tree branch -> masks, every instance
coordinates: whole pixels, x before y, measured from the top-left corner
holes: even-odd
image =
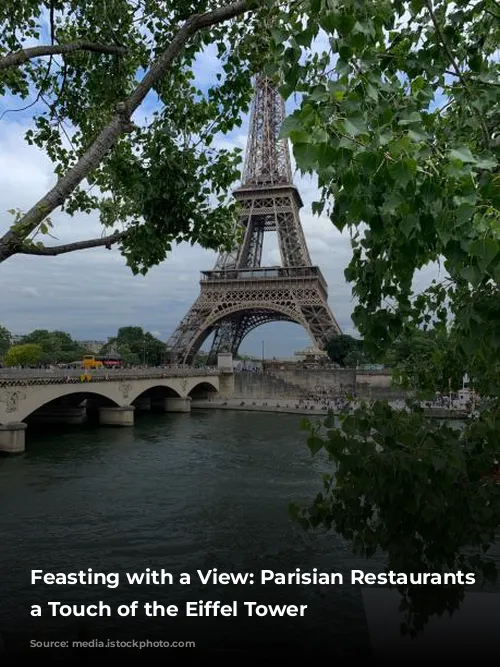
[[[99,238],[56,246],[48,247],[39,247],[35,246],[21,245],[15,254],[20,254],[42,256],[55,256],[81,250],[103,246],[110,248],[110,246],[124,239],[130,233],[130,229],[120,232],[116,232],[111,235]]]
[[[432,0],[426,0],[426,4],[438,39],[443,47],[456,75],[462,84],[470,99],[474,101],[474,96],[469,88],[468,84],[464,77],[454,56],[450,48],[443,35],[433,8]],[[477,111],[483,133],[485,137],[486,145],[488,148],[490,144],[490,136],[484,119],[481,113]]]
[[[17,252],[16,247],[53,211],[62,204],[65,200],[76,188],[100,163],[104,157],[114,146],[122,134],[130,130],[130,118],[156,83],[165,76],[173,62],[183,50],[189,38],[204,28],[221,23],[242,14],[259,5],[261,0],[237,0],[231,4],[202,14],[194,15],[187,20],[157,60],[150,68],[140,83],[125,101],[119,103],[116,108],[116,114],[102,130],[77,163],[62,176],[53,188],[42,197],[0,240],[0,263],[4,261]]]
[[[494,11],[488,8],[485,8],[484,11],[490,15],[498,20],[500,20],[500,14],[495,13]]]
[[[77,51],[87,51],[104,54],[111,54],[118,55],[127,53],[127,48],[116,45],[107,45],[95,43],[84,40],[77,40],[64,44],[44,45],[33,47],[10,53],[0,59],[0,70],[2,70],[17,66],[27,61],[38,57],[50,55],[59,55],[71,53]]]

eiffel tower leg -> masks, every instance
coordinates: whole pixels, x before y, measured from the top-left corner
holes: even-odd
[[[215,334],[207,360],[207,365],[217,365],[218,354],[225,352],[232,352],[232,342],[234,335],[234,325],[231,319],[220,323],[215,330]]]
[[[191,307],[186,315],[168,341],[167,346],[170,351],[170,362],[173,364],[192,364],[196,355],[204,341],[213,331],[215,327],[203,327],[203,323],[207,320],[212,311],[212,306],[202,294]],[[193,340],[198,340],[198,347],[193,347]]]
[[[316,306],[306,306],[301,309],[304,320],[307,322],[311,337],[317,348],[324,350],[332,337],[341,333],[340,328],[335,320],[326,301],[324,304]]]
[[[340,333],[340,329],[328,305],[325,292],[320,280],[313,267],[297,270],[281,269],[275,279],[264,281],[257,277],[240,282],[232,280],[226,285],[209,282],[202,287],[202,294],[195,303],[169,342],[170,346],[176,350],[176,363],[192,363],[195,355],[211,332],[216,331],[209,363],[216,363],[217,354],[222,351],[231,351],[235,355],[243,338],[253,329],[266,323],[277,321],[293,322],[304,327],[317,347],[323,349],[332,337]],[[294,278],[298,273],[302,280]]]

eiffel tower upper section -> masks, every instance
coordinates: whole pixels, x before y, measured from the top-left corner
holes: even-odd
[[[230,352],[236,354],[243,339],[254,328],[271,321],[288,321],[303,325],[316,346],[324,348],[332,336],[342,333],[327,303],[327,284],[319,268],[312,265],[301,223],[299,211],[303,204],[293,181],[288,142],[279,138],[279,131],[285,116],[285,105],[274,83],[264,76],[257,76],[255,84],[255,96],[252,104],[249,133],[242,182],[233,194],[239,202],[238,241],[230,252],[219,255],[213,270],[202,272],[199,296],[168,342],[173,361],[191,364],[204,341],[211,333],[215,333],[208,361],[215,364],[218,352]],[[264,233],[276,232],[282,266],[262,267]]]
[[[289,150],[287,140],[278,139],[280,128],[286,116],[284,101],[271,81],[263,75],[256,79],[254,100],[252,105],[250,121],[250,131],[247,144],[242,184],[233,194],[243,204],[243,210],[251,209],[257,211],[260,203],[255,199],[281,191],[288,193],[292,191],[298,207],[302,207],[302,201],[293,181]],[[239,222],[242,233],[246,231],[243,245],[234,247],[232,252],[219,257],[214,270],[231,267],[246,268],[261,266],[263,238],[265,232],[277,231],[280,251],[283,266],[311,266],[311,260],[299,220],[297,225],[287,226],[281,225],[279,230],[274,201],[263,201],[262,213],[266,219],[251,216],[245,221],[243,212]],[[293,238],[286,238],[287,232],[292,234]]]

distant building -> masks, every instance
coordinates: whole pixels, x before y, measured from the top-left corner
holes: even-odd
[[[315,347],[311,347],[303,350],[298,350],[294,352],[295,357],[295,361],[309,361],[307,362],[316,361],[326,361],[328,358],[328,353]]]
[[[24,334],[12,334],[11,338],[12,344],[12,345],[16,345],[21,344],[24,337]]]
[[[79,345],[91,354],[98,354],[102,348],[106,343],[106,341],[90,340],[84,340],[82,341],[77,341]]]

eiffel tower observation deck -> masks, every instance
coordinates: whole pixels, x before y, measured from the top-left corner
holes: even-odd
[[[285,117],[285,105],[275,85],[266,76],[257,76],[255,84],[255,96],[252,104],[249,134],[241,186],[232,193],[240,204],[238,224],[240,241],[230,252],[219,255],[213,270],[202,272],[199,296],[168,341],[172,362],[188,364],[193,363],[196,354],[210,334],[215,333],[208,359],[209,364],[216,363],[218,354],[224,352],[236,354],[242,341],[249,332],[263,324],[276,321],[299,323],[307,331],[314,346],[324,349],[329,340],[341,331],[328,305],[327,284],[319,268],[312,265],[300,219],[299,211],[303,204],[299,193],[293,182],[288,142],[278,138],[281,125]],[[262,267],[263,240],[266,232],[276,232],[281,259],[281,266]]]

